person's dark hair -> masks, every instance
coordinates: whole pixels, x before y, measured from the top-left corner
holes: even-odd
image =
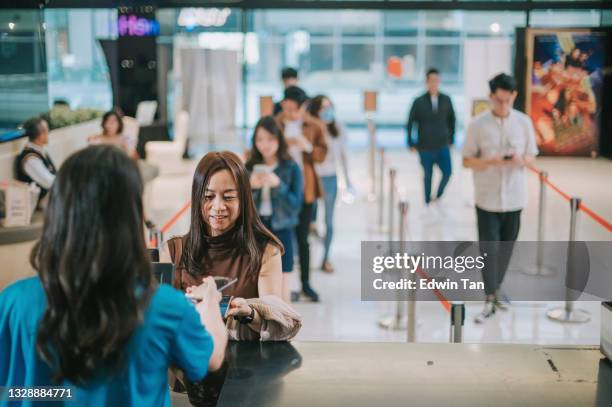
[[[255,275],[261,267],[263,254],[268,243],[275,245],[283,252],[283,247],[281,243],[263,224],[258,216],[251,190],[248,173],[243,163],[237,155],[228,151],[221,152],[210,152],[205,155],[198,164],[194,174],[192,186],[192,195],[191,218],[189,231],[183,238],[183,252],[181,258],[181,264],[193,277],[202,277],[208,275],[204,261],[209,250],[207,239],[210,235],[207,224],[203,218],[202,209],[202,204],[205,200],[206,189],[213,175],[220,171],[227,170],[231,173],[237,187],[240,212],[235,225],[227,232],[232,240],[232,246],[241,254],[247,257],[247,275]]]
[[[284,92],[284,96],[283,100],[292,100],[296,102],[300,106],[308,101],[308,97],[304,90],[299,87],[295,86],[288,86]]]
[[[428,79],[430,75],[435,74],[435,75],[439,75],[439,70],[435,68],[431,68],[427,70],[426,74],[426,78]]]
[[[55,381],[60,382],[66,379],[76,384],[83,384],[102,371],[113,372],[121,366],[125,359],[126,345],[141,322],[155,286],[143,232],[142,180],[137,165],[116,146],[100,145],[86,148],[70,156],[61,167],[52,186],[41,238],[31,251],[30,262],[38,274],[47,297],[47,306],[38,328],[36,344],[38,354],[53,369]]]
[[[252,147],[248,156],[249,157],[245,165],[248,170],[251,172],[255,164],[260,164],[264,162],[264,159],[261,153],[257,148],[255,142],[258,129],[262,128],[272,135],[278,142],[278,149],[276,154],[279,161],[284,161],[290,159],[290,156],[287,149],[287,145],[282,130],[276,121],[273,116],[263,116],[257,123],[253,132],[252,139]]]
[[[293,79],[298,79],[298,71],[295,69],[291,67],[284,67],[281,72],[281,76],[282,80]]]
[[[118,122],[118,134],[122,134],[124,126],[123,122],[122,117],[117,111],[113,110],[112,110],[105,113],[102,118],[101,125],[104,134],[105,130],[105,125],[107,121],[110,117],[115,117]]]
[[[69,103],[66,99],[58,98],[53,101],[53,106],[56,107],[60,106],[65,107],[70,107]]]
[[[515,79],[511,76],[504,73],[501,73],[493,77],[489,82],[490,93],[495,93],[499,89],[508,91],[513,92],[517,90],[517,85]]]
[[[38,117],[34,117],[25,121],[22,126],[25,134],[28,138],[29,141],[35,141],[41,133],[41,126],[45,119]]]
[[[327,96],[323,95],[318,95],[311,99],[307,109],[308,113],[317,118],[321,118],[319,116],[322,106],[323,100],[326,99],[331,100]],[[335,138],[339,136],[339,131],[335,120],[330,123],[326,123],[327,129],[331,136]]]

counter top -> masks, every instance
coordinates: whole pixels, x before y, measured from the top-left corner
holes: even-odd
[[[242,343],[230,343],[228,348],[226,374],[216,406],[445,406],[572,406],[612,406],[612,364],[594,347],[577,347],[495,344],[435,344],[316,342],[272,343]]]
[[[30,224],[25,226],[4,227],[0,227],[0,245],[4,245],[38,240],[42,232],[44,218],[44,214],[38,211],[33,214]]]

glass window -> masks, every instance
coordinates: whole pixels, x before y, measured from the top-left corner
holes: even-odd
[[[426,48],[425,65],[427,69],[434,67],[439,70],[444,77],[446,82],[457,82],[461,80],[460,73],[460,66],[462,65],[461,54],[461,50],[459,45],[428,45]]]
[[[530,15],[530,25],[533,27],[596,27],[600,26],[600,10],[578,10],[574,11],[560,10],[542,10],[540,11],[533,11]]]
[[[117,15],[116,10],[106,9],[47,9],[45,13],[47,56],[49,67],[49,78],[48,83],[50,104],[57,100],[63,100],[69,103],[72,108],[95,108],[106,110],[112,107],[112,93],[110,76],[100,40],[116,39]]]
[[[463,27],[463,12],[459,11],[424,11],[421,23],[425,28],[427,36],[434,37],[455,37],[459,36]]]
[[[342,70],[370,70],[370,66],[374,61],[374,44],[342,44]]]
[[[38,11],[13,10],[0,10],[0,138],[13,130],[26,119],[32,116],[38,115],[48,110],[47,79],[47,68],[44,41],[44,27]]]

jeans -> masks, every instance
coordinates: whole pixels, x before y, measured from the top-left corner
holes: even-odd
[[[337,178],[336,174],[331,176],[323,176],[321,179],[324,191],[325,219],[326,230],[324,242],[324,251],[323,262],[328,261],[333,234],[333,227],[334,211],[337,193]]]
[[[295,233],[297,242],[300,266],[300,273],[302,285],[303,287],[309,285],[310,255],[310,249],[308,239],[310,222],[311,224],[313,204],[304,202],[299,215],[299,222],[295,229]]]
[[[498,290],[502,283],[512,255],[512,249],[513,243],[508,243],[501,246],[498,242],[513,242],[517,239],[520,227],[520,221],[521,211],[503,212],[490,212],[477,207],[478,236],[480,241],[486,243],[481,243],[481,250],[488,253],[483,270],[483,280],[485,287],[485,294],[492,295]]]
[[[436,197],[439,198],[441,197],[452,173],[450,151],[448,147],[444,147],[437,150],[427,150],[419,151],[420,160],[424,173],[424,182],[425,200],[426,204],[429,204],[431,200],[431,189],[433,169],[435,163],[440,169],[442,173],[442,178],[439,184]]]
[[[293,257],[293,239],[294,233],[293,228],[287,229],[277,230],[273,230],[271,226],[271,217],[267,216],[262,216],[261,219],[265,226],[279,239],[282,244],[284,248],[284,253],[281,258],[283,272],[291,272],[293,269],[294,260]]]

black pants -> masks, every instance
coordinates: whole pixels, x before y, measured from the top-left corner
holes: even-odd
[[[490,295],[494,294],[498,290],[502,283],[512,255],[513,242],[517,239],[520,227],[520,221],[521,211],[503,212],[490,212],[476,207],[479,239],[481,242],[481,250],[487,254],[483,271],[483,279],[485,287],[485,294]],[[500,244],[500,242],[512,242],[510,243],[504,243]]]
[[[310,254],[310,249],[308,241],[309,227],[312,217],[313,203],[303,203],[303,205],[299,215],[299,222],[295,230],[296,237],[298,248],[301,278],[302,286],[309,284]]]

